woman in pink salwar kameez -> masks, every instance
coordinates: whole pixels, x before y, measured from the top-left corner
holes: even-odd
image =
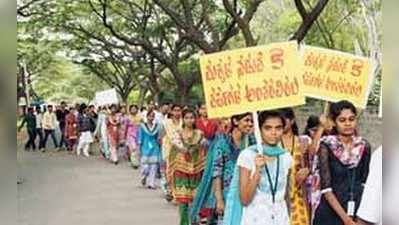
[[[119,109],[119,113],[116,114],[119,116],[120,125],[119,128],[119,138],[118,153],[118,157],[121,158],[127,159],[130,157],[130,153],[128,152],[127,141],[127,127],[129,122],[129,118],[127,112],[127,106],[125,105],[121,105]]]
[[[139,167],[139,158],[138,139],[138,129],[140,125],[140,124],[143,120],[141,116],[138,112],[138,107],[135,105],[130,105],[129,110],[129,114],[126,126],[126,143],[128,148],[128,152],[130,157],[130,161],[133,168],[136,169]]]
[[[109,143],[110,153],[110,159],[112,163],[117,164],[118,164],[118,156],[117,151],[119,144],[119,140],[120,118],[117,114],[117,109],[116,105],[112,105],[111,108],[111,113],[108,117],[107,122],[107,130]]]

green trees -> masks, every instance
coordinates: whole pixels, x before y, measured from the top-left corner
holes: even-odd
[[[100,88],[115,87],[125,102],[134,89],[136,97],[142,101],[147,97],[160,101],[179,101],[183,103],[196,102],[203,100],[198,59],[200,54],[291,39],[295,39],[306,44],[317,45],[372,57],[375,73],[379,75],[370,98],[370,104],[377,104],[381,71],[380,49],[381,32],[378,28],[381,20],[380,13],[381,1],[349,0],[330,1],[326,0],[285,0],[277,1],[255,0],[223,0],[219,1],[203,0],[89,0],[82,1],[62,0],[20,0],[18,4],[18,72],[21,90],[26,90],[26,86],[31,86],[32,92],[46,98],[51,95],[50,90],[43,90],[46,86],[41,84],[50,70],[62,70],[66,73],[76,71],[76,76],[82,77],[80,84],[74,83],[75,77],[66,75],[61,79],[72,79],[64,84],[75,90],[77,96],[90,99],[92,91],[83,91],[93,87]],[[22,76],[25,63],[31,81]],[[86,82],[97,84],[85,87]],[[35,76],[41,78],[37,82],[33,82]]]

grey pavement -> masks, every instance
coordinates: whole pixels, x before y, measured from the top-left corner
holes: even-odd
[[[45,153],[37,152],[27,152],[18,150],[19,179],[23,182],[18,187],[18,199],[19,225],[133,225],[137,224],[150,225],[169,225],[178,224],[178,210],[176,206],[166,202],[163,198],[160,190],[149,190],[141,187],[138,171],[131,168],[127,162],[122,162],[116,166],[100,158],[99,154],[95,152],[90,158],[78,157],[64,151],[58,152],[51,150]]]

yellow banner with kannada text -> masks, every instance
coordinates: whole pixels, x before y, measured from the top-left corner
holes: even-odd
[[[353,55],[348,53],[316,47],[308,46],[304,46],[302,61],[303,63],[303,69],[302,78],[304,86],[304,92],[306,96],[334,102],[342,100],[347,100],[351,102],[357,107],[364,109],[366,108],[368,96],[370,91],[369,84],[372,79],[370,62],[368,58]]]
[[[201,73],[204,91],[208,114],[210,118],[231,116],[235,114],[271,109],[301,105],[305,103],[302,79],[303,64],[297,49],[298,46],[295,40],[294,42],[274,43],[264,46],[260,46],[226,51],[200,56],[200,61]]]

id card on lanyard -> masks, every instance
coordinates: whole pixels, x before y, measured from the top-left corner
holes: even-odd
[[[276,200],[275,200],[277,192],[279,178],[280,162],[280,158],[281,157],[277,156],[277,166],[276,171],[275,180],[274,184],[273,184],[271,175],[268,166],[267,168],[267,164],[265,165],[265,169],[269,184],[270,191],[272,195],[272,205],[271,214],[271,218],[274,222],[276,216],[277,216],[276,204]]]
[[[350,190],[349,195],[350,197],[348,202],[347,203],[347,213],[348,215],[353,217],[355,213],[355,208],[354,193],[354,189],[356,174],[356,172],[354,168],[353,168],[348,171],[349,185]]]

